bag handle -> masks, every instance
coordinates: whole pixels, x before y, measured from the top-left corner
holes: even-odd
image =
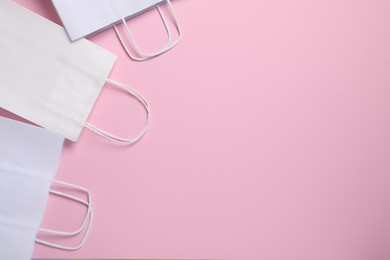
[[[86,189],[82,187],[64,182],[55,180],[52,182],[58,184],[68,187],[81,191],[87,194],[88,202],[81,199],[71,195],[51,189],[50,188],[49,193],[75,201],[87,206],[87,211],[83,221],[81,225],[77,230],[68,232],[69,231],[60,231],[43,228],[40,228],[39,231],[42,232],[62,236],[74,236],[81,233],[84,229],[87,224],[87,228],[80,243],[76,246],[66,246],[55,243],[50,242],[45,240],[36,238],[35,242],[48,246],[56,248],[70,251],[74,251],[80,249],[84,244],[89,234],[93,218],[92,204],[90,192]]]
[[[126,52],[130,58],[136,61],[144,61],[160,55],[168,51],[174,47],[180,42],[181,38],[181,31],[176,14],[170,1],[171,0],[165,0],[168,6],[174,22],[176,29],[178,33],[178,37],[175,42],[171,42],[171,32],[164,15],[159,5],[156,7],[159,13],[164,25],[167,32],[168,40],[166,45],[160,50],[156,52],[147,54],[142,51],[138,46],[133,37],[129,29],[125,19],[122,18],[122,22],[126,30],[127,35],[136,53],[139,57],[134,56],[130,51],[123,39],[123,38],[116,25],[114,25],[114,29],[118,37],[118,38]]]
[[[130,139],[122,138],[107,132],[97,127],[92,124],[87,122],[85,123],[85,127],[89,129],[91,131],[99,135],[112,141],[121,143],[126,144],[132,144],[136,142],[142,138],[146,133],[148,129],[149,125],[150,117],[150,111],[149,106],[147,102],[143,96],[137,92],[126,85],[109,79],[108,78],[106,82],[111,84],[112,85],[122,89],[129,93],[129,94],[137,99],[144,107],[147,113],[147,115],[145,123],[143,128],[139,134],[135,137]]]

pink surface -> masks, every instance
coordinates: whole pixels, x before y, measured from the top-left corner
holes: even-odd
[[[120,56],[110,78],[132,85],[147,97],[152,107],[152,122],[149,133],[136,145],[128,147],[114,145],[87,131],[83,132],[77,144],[66,143],[57,178],[86,186],[93,194],[95,218],[92,231],[85,247],[75,252],[65,252],[37,245],[34,257],[181,258],[278,259],[390,259],[390,253],[390,31],[390,2],[385,0],[269,1],[177,0],[173,2],[183,29],[183,40],[174,50],[154,60],[138,63],[128,59],[111,28],[89,39]],[[122,135],[136,133],[143,123],[144,112],[137,102],[108,86],[102,93],[89,120]],[[163,44],[164,33],[155,11],[131,21],[131,27],[141,44],[151,47]],[[81,216],[51,199],[44,224],[69,228],[77,226]],[[17,0],[23,4],[54,21],[59,21],[49,0]]]

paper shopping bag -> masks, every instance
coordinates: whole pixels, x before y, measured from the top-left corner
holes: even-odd
[[[127,53],[133,60],[145,60],[159,55],[174,47],[180,40],[181,33],[177,18],[172,6],[169,0],[81,0],[52,0],[53,3],[66,29],[71,40],[73,41],[111,27],[114,27],[119,39]],[[155,7],[157,8],[167,31],[168,35],[168,42],[162,49],[155,53],[145,53],[139,48],[131,34],[125,20],[133,17]],[[171,40],[171,32],[166,19],[159,6],[166,2],[172,15],[173,21],[178,32],[178,37],[176,41]],[[127,36],[132,46],[124,42],[124,37],[115,26],[122,22],[125,26]]]
[[[15,260],[31,259],[35,240],[44,215],[49,192],[76,201],[78,199],[68,195],[51,189],[50,187],[57,170],[64,140],[62,135],[45,129],[0,117],[0,259]],[[50,234],[71,235],[80,233],[85,228],[87,229],[80,245],[76,247],[66,247],[43,240],[37,241],[50,246],[64,249],[73,250],[80,248],[85,241],[90,226],[92,210],[89,198],[87,202],[80,200],[79,202],[86,205],[88,209],[80,231],[66,232],[42,229],[42,231]],[[90,193],[85,189],[74,185],[58,182],[61,184]]]
[[[145,134],[149,120],[149,111],[148,104],[141,95],[124,85],[108,79],[108,82],[121,88],[131,95],[138,99],[145,108],[148,114],[145,126],[138,136],[132,139],[118,137],[87,123],[87,119],[102,88],[106,81],[116,59],[115,55],[87,40],[83,39],[74,43],[69,41],[63,28],[52,22],[22,7],[7,0],[0,0],[0,107],[5,109],[43,127],[62,134],[70,140],[77,141],[84,126],[97,133],[112,140],[124,143],[134,143]]]

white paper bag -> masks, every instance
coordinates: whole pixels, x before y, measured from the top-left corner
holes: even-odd
[[[85,0],[52,0],[53,4],[59,15],[72,41],[85,37],[93,33],[112,26],[123,18],[129,18],[135,15],[151,8],[164,1],[165,0]]]
[[[148,116],[144,128],[137,137],[130,139],[117,137],[86,123],[89,114],[109,74],[116,59],[115,55],[89,41],[83,39],[74,43],[70,42],[63,28],[48,20],[22,7],[7,0],[0,0],[0,107],[48,129],[61,133],[67,138],[76,142],[82,130],[86,126],[93,131],[110,139],[125,143],[133,143],[142,137],[146,131],[149,119],[149,111],[147,102],[137,93],[126,86],[111,80],[108,82],[123,89],[136,98],[145,106]]]
[[[0,117],[0,259],[13,260],[30,260],[32,254],[36,235],[43,218],[51,184],[55,175],[58,166],[64,139],[62,135],[41,128]],[[87,214],[90,215],[92,211],[89,207]],[[59,194],[60,196],[69,197],[67,194]],[[49,230],[49,233],[59,232]],[[71,185],[73,187],[78,188],[77,186]],[[43,244],[47,241],[41,241]],[[53,246],[57,247],[54,243]]]
[[[0,118],[0,259],[17,260],[30,259],[33,249],[35,237],[43,217],[47,201],[49,188],[56,171],[58,164],[64,139],[61,135],[47,131],[43,135],[40,129],[27,125],[20,124],[5,118]]]
[[[161,54],[176,46],[180,40],[181,33],[177,18],[172,6],[169,0],[52,0],[53,3],[66,29],[71,40],[73,41],[100,31],[114,26],[116,32],[123,46],[130,57],[135,60],[145,60]],[[168,42],[162,49],[155,53],[147,54],[140,50],[133,38],[127,25],[125,20],[133,17],[155,7],[158,9],[159,12],[168,34]],[[164,15],[159,6],[165,2],[167,2],[170,11],[178,33],[178,37],[176,41],[171,40],[171,32]],[[123,22],[125,26],[126,32],[132,46],[130,47],[125,43],[124,38],[117,29],[115,25]]]

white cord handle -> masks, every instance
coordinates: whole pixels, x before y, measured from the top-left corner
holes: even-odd
[[[114,25],[114,29],[118,37],[118,38],[126,52],[130,58],[136,61],[142,61],[147,60],[160,55],[166,52],[176,46],[180,42],[181,38],[181,31],[176,14],[170,1],[171,0],[166,0],[167,4],[172,15],[173,21],[178,32],[178,36],[177,41],[171,42],[171,32],[165,17],[159,5],[157,9],[164,24],[165,28],[167,32],[168,39],[167,43],[161,50],[154,53],[150,53],[148,54],[144,52],[139,48],[134,39],[129,29],[125,19],[122,19],[122,23],[123,23],[127,33],[127,35],[136,53],[139,57],[134,56],[130,51],[123,39],[123,38],[116,25]]]
[[[88,207],[88,209],[81,225],[77,230],[68,232],[66,231],[59,231],[42,228],[39,229],[39,231],[51,234],[62,236],[74,236],[81,233],[84,229],[87,224],[87,228],[80,243],[76,246],[66,246],[54,243],[41,239],[36,238],[35,242],[48,246],[56,248],[70,251],[74,251],[80,249],[84,244],[89,234],[93,218],[92,204],[90,192],[86,189],[82,187],[76,185],[54,180],[53,182],[58,184],[82,191],[87,194],[88,202],[68,194],[50,189],[49,192],[58,196],[64,197],[69,199],[80,203]]]
[[[149,106],[147,102],[143,96],[134,90],[127,86],[121,83],[108,79],[107,78],[107,82],[115,86],[124,90],[137,99],[144,107],[147,113],[147,115],[145,123],[143,128],[139,134],[135,137],[130,139],[122,138],[107,132],[87,122],[85,123],[85,127],[95,133],[112,141],[121,143],[126,144],[132,144],[136,142],[142,138],[144,136],[148,129],[150,118],[150,111]]]

